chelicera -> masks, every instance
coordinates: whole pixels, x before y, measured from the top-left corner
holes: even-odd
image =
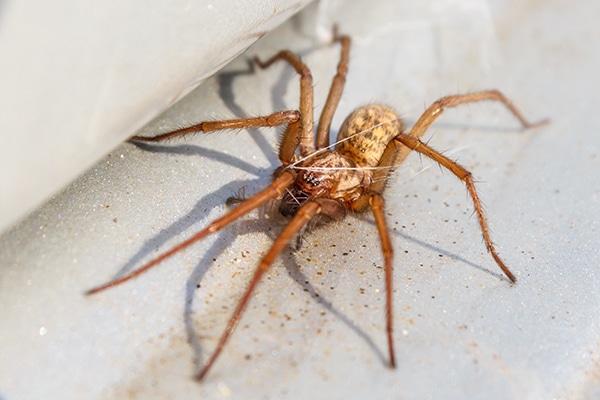
[[[407,132],[397,112],[383,104],[372,104],[358,108],[347,117],[340,129],[336,141],[329,145],[329,135],[331,122],[344,88],[348,68],[350,37],[334,34],[334,39],[341,44],[340,61],[315,133],[313,127],[313,80],[309,69],[293,52],[282,50],[264,63],[255,57],[255,64],[264,69],[278,61],[284,61],[294,68],[300,78],[300,110],[282,111],[260,117],[204,122],[153,137],[133,136],[132,141],[155,142],[195,133],[244,128],[285,126],[278,155],[282,165],[274,172],[273,181],[266,189],[246,200],[196,234],[165,252],[131,273],[89,290],[86,294],[94,294],[129,280],[147,271],[169,257],[212,233],[216,232],[267,202],[277,199],[281,215],[292,218],[262,259],[228,323],[213,353],[196,378],[201,381],[213,366],[235,329],[259,281],[288,243],[305,229],[309,221],[341,220],[347,213],[372,211],[380,237],[385,269],[386,309],[386,323],[389,363],[392,368],[396,365],[393,336],[392,265],[393,249],[385,217],[383,193],[390,175],[398,165],[402,163],[411,151],[416,151],[434,160],[464,182],[471,197],[487,249],[510,282],[516,282],[516,278],[498,255],[492,242],[483,208],[471,174],[467,169],[421,141],[421,137],[446,108],[483,101],[501,102],[525,128],[536,127],[546,122],[529,123],[501,92],[492,90],[443,97],[428,107],[411,129]]]

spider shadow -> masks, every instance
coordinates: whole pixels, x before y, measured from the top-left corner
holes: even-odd
[[[182,234],[194,225],[201,215],[210,213],[206,209],[206,204],[213,204],[212,209],[222,203],[222,199],[230,197],[252,182],[261,182],[261,186],[268,186],[263,181],[270,180],[271,172],[264,169],[258,169],[254,166],[240,159],[221,152],[194,145],[164,145],[152,143],[132,142],[137,148],[154,153],[165,153],[183,156],[198,156],[220,162],[258,176],[255,181],[244,181],[238,180],[226,183],[218,190],[203,196],[189,212],[151,238],[146,240],[142,247],[123,265],[113,279],[117,279],[129,273],[153,252],[157,248],[161,248],[172,239]],[[197,370],[201,359],[203,351],[198,339],[198,335],[193,326],[193,302],[196,290],[204,278],[209,267],[236,239],[238,235],[231,235],[223,231],[218,233],[213,245],[205,253],[187,280],[185,292],[185,303],[183,313],[188,341],[194,350]],[[218,75],[219,96],[236,117],[243,118],[248,116],[239,104],[235,102],[233,91],[233,81],[242,75],[255,74],[254,62],[248,61],[248,68],[244,70],[225,72]],[[248,133],[258,146],[274,168],[280,164],[272,149],[272,145],[259,128],[248,128]]]
[[[186,144],[180,145],[166,145],[158,143],[130,142],[141,150],[155,153],[164,153],[182,156],[197,156],[207,159],[216,161],[252,174],[257,177],[257,181],[266,180],[266,176],[270,181],[271,170],[279,166],[273,151],[265,150],[273,148],[258,128],[250,128],[248,133],[263,151],[266,158],[270,161],[272,168],[266,169],[258,169],[253,165],[245,161],[222,152],[195,145]],[[193,221],[195,216],[199,214],[203,204],[217,204],[222,203],[222,199],[230,197],[242,188],[250,183],[250,181],[232,181],[224,185],[217,191],[207,195],[197,202],[194,208],[165,231],[173,233],[166,236],[162,234],[157,235],[153,238],[148,240],[144,248],[125,265],[118,276],[124,274],[131,269],[132,265],[138,263],[148,251],[146,247],[154,248],[159,247],[172,237],[181,233],[193,224],[184,222]],[[219,95],[236,117],[244,118],[246,114],[240,106],[234,101],[233,82],[237,77],[254,73],[253,63],[248,62],[248,69],[221,73],[216,77],[219,87]]]
[[[428,130],[423,137],[427,141],[436,136],[443,133],[440,131],[461,132],[469,132],[502,133],[506,133],[525,132],[530,130],[517,124],[512,126],[504,125],[474,124],[468,121],[464,122],[454,122],[444,121],[442,116],[439,121],[436,121]],[[406,128],[406,133],[410,132],[417,120],[407,119],[403,118],[402,120],[405,124]]]
[[[130,272],[134,267],[139,265],[153,253],[156,248],[160,249],[164,247],[167,242],[189,230],[202,216],[211,213],[208,208],[213,209],[224,203],[223,199],[227,198],[236,197],[240,190],[248,186],[266,187],[271,181],[271,169],[260,169],[235,157],[213,150],[194,145],[164,145],[133,142],[135,146],[142,150],[154,153],[161,153],[176,154],[182,156],[199,156],[221,162],[256,176],[253,180],[237,180],[227,183],[214,192],[207,194],[197,201],[193,208],[175,222],[145,242],[135,255],[130,258],[113,279],[116,279]],[[242,228],[249,222],[245,219],[233,224],[216,233],[213,242],[196,265],[186,282],[183,316],[187,339],[194,352],[195,368],[199,372],[203,358],[203,350],[199,340],[199,335],[194,326],[193,302],[196,296],[196,291],[199,287],[210,267],[234,242],[239,236],[258,232],[261,230]],[[234,224],[239,234],[231,233]],[[202,224],[202,228],[207,225],[207,221]],[[257,227],[255,222],[252,226]]]
[[[269,231],[257,227],[261,224],[259,219],[253,219],[236,222],[236,234],[231,234],[219,237],[198,263],[195,269],[189,277],[186,283],[186,298],[184,314],[185,327],[188,341],[194,352],[195,371],[199,372],[204,365],[205,360],[203,347],[199,340],[200,335],[194,325],[193,303],[196,296],[196,292],[207,271],[206,265],[213,263],[213,259],[217,258],[241,236],[267,232],[273,242],[281,229]],[[384,354],[367,333],[340,311],[318,290],[310,282],[306,275],[296,267],[295,255],[288,257],[281,254],[268,273],[274,268],[285,268],[289,276],[301,287],[303,292],[310,296],[316,302],[353,331],[371,348],[384,365],[388,362]],[[293,249],[288,244],[283,251],[294,253]],[[258,268],[256,264],[253,271]],[[267,279],[266,275],[263,280]]]
[[[375,343],[369,334],[339,310],[319,291],[310,282],[306,275],[299,269],[293,261],[294,257],[285,257],[284,266],[288,272],[289,276],[298,284],[302,287],[303,291],[307,293],[311,298],[324,308],[332,315],[353,331],[367,344],[380,360],[383,365],[388,365],[388,360],[380,348]]]
[[[218,74],[216,78],[219,89],[219,96],[230,111],[238,118],[247,118],[250,116],[244,111],[243,107],[236,102],[233,90],[233,84],[234,80],[241,76],[248,75],[254,75],[256,70],[253,60],[247,60],[247,69],[234,71],[228,71]],[[254,127],[245,129],[257,145],[262,151],[265,158],[269,160],[273,169],[277,168],[280,164],[273,149],[272,142],[268,141],[263,133],[263,129]]]
[[[206,273],[205,265],[210,263],[236,240],[237,236],[260,232],[256,230],[245,230],[237,235],[228,235],[224,239],[219,238],[208,252],[202,258],[186,283],[186,297],[184,317],[188,340],[195,354],[195,368],[197,372],[202,368],[203,352],[198,333],[194,327],[193,318],[193,303],[195,292]],[[333,306],[332,302],[325,299],[314,286],[309,283],[306,277],[294,264],[291,258],[284,256],[284,266],[290,275],[307,293],[332,314],[357,333],[373,350],[383,363],[387,362],[386,358],[366,332]],[[237,77],[255,72],[254,61],[248,60],[248,69],[246,70],[220,73],[217,79],[219,86],[219,94],[221,98],[234,115],[240,118],[249,116],[240,105],[236,103],[233,92],[233,82]],[[286,65],[275,84],[272,85],[271,96],[274,110],[280,110],[289,109],[283,100],[284,96],[290,81],[298,75],[291,66]],[[280,165],[279,159],[274,158],[274,152],[268,152],[264,149],[272,149],[271,143],[267,141],[259,128],[248,128],[247,130],[267,159],[271,160],[271,164],[274,168]],[[230,159],[228,164],[241,166],[240,160]],[[310,49],[302,54],[307,54],[315,49]],[[289,246],[283,251],[291,251]],[[249,167],[244,162],[244,167]],[[210,154],[203,150],[204,154]]]
[[[249,118],[248,113],[244,111],[244,108],[236,102],[233,89],[233,82],[241,76],[248,75],[255,75],[257,68],[253,59],[247,59],[247,68],[242,70],[230,71],[226,71],[219,74],[216,78],[219,89],[219,96],[230,111],[238,118]],[[294,78],[299,79],[299,77],[295,70],[287,63],[281,63],[285,65],[279,77],[271,87],[271,101],[272,105],[270,113],[276,110],[289,110],[293,109],[298,110],[299,106],[299,98],[295,107],[288,107],[283,99],[290,83]],[[262,151],[264,156],[269,160],[273,169],[276,169],[281,164],[273,148],[273,143],[267,140],[263,132],[265,128],[245,128],[250,136]],[[318,49],[318,47],[312,47],[301,52],[296,52],[300,57],[311,53]],[[281,136],[276,133],[275,137]]]
[[[236,235],[224,232],[220,232],[216,240],[209,250],[205,252],[203,256],[187,279],[185,289],[185,304],[183,312],[183,316],[187,340],[191,347],[194,354],[194,375],[200,371],[204,364],[203,347],[199,340],[200,335],[194,325],[194,318],[193,305],[197,290],[200,289],[203,280],[208,270],[207,265],[211,265],[224,251],[232,245],[239,236],[255,233],[244,229],[244,231]]]
[[[477,263],[470,261],[467,259],[456,253],[451,252],[441,247],[433,245],[429,242],[415,238],[398,230],[390,231],[390,234],[395,237],[399,237],[416,244],[421,247],[429,250],[438,254],[441,254],[466,265],[483,272],[489,275],[512,284],[512,283],[503,273],[499,273],[485,267]],[[368,223],[375,229],[377,228],[374,220],[365,218],[360,220]],[[396,262],[398,262],[398,255],[402,253],[395,247],[393,241],[392,244]],[[382,259],[383,262],[383,255],[381,255]]]
[[[127,261],[113,277],[112,280],[118,279],[132,271],[134,267],[141,265],[143,261],[148,259],[150,255],[154,253],[155,249],[167,249],[166,243],[179,236],[188,230],[200,220],[204,219],[204,215],[209,214],[208,208],[215,208],[222,203],[222,199],[230,196],[252,182],[248,180],[236,180],[226,184],[216,191],[208,194],[198,200],[194,207],[184,215],[179,218],[169,226],[165,227],[151,238],[147,239],[140,249]],[[214,206],[207,207],[207,203]]]
[[[501,280],[505,281],[510,284],[512,283],[505,275],[491,270],[477,263],[471,261],[455,253],[449,251],[425,241],[415,238],[403,233],[399,232],[395,232],[394,235],[401,237],[418,245],[424,248],[443,255],[448,257],[453,260],[459,261],[461,263],[483,272],[489,275],[497,278]]]
[[[213,208],[222,203],[222,199],[230,197],[244,187],[248,185],[251,181],[236,180],[225,184],[220,189],[201,198],[191,210],[185,215],[153,237],[147,240],[140,250],[123,266],[113,279],[118,278],[128,273],[155,249],[160,248],[169,240],[183,233],[193,225],[200,215],[208,213],[205,209],[207,204],[214,204]],[[166,145],[158,143],[148,143],[131,141],[133,145],[142,150],[154,153],[165,153],[183,156],[197,156],[207,159],[216,161],[252,174],[257,177],[256,182],[270,180],[271,169],[258,169],[253,165],[242,160],[222,152],[195,145],[186,144],[182,145]],[[235,103],[232,87],[234,79],[242,75],[254,73],[254,66],[250,62],[248,69],[239,71],[225,72],[218,75],[217,79],[219,83],[219,95],[234,114],[241,117],[245,115],[241,107]],[[249,129],[249,134],[261,149],[272,149],[271,145],[259,129]],[[274,159],[274,155],[272,151],[263,150],[265,157],[270,160],[273,169],[279,165]]]
[[[298,251],[301,248],[294,248],[296,242],[292,240],[284,251],[292,252],[290,257],[285,256],[281,257],[283,266],[287,271],[289,276],[303,289],[303,293],[307,294],[316,302],[350,329],[368,345],[385,366],[389,362],[385,355],[373,340],[367,332],[334,306],[333,302],[328,300],[326,296],[313,285],[305,274],[298,268],[298,264],[295,260],[299,257]],[[309,227],[307,232],[299,233],[299,235],[319,235],[321,231],[320,226]],[[277,239],[276,234],[271,237],[272,241]],[[337,222],[330,222],[331,225]]]
[[[459,255],[425,241],[410,236],[399,231],[390,232],[395,236],[401,237],[422,247],[446,256],[472,267],[506,282],[513,284],[503,273],[495,272],[474,262],[470,261]],[[446,131],[464,131],[471,130],[475,131],[499,133],[499,132],[506,133],[522,132],[527,131],[527,128],[506,126],[474,125],[470,123],[455,123],[442,121],[436,122],[433,127]],[[454,177],[451,172],[434,161],[429,159],[434,164],[438,165],[442,174],[448,173]],[[408,128],[408,133],[416,121],[404,119],[403,120]],[[437,133],[435,129],[429,129],[429,138],[425,142],[429,142]],[[363,219],[373,226],[375,226],[374,220],[370,219]],[[395,186],[401,184],[393,179],[390,186]],[[417,153],[421,160],[426,157],[419,153]],[[397,170],[394,174],[398,174]]]
[[[270,174],[265,175],[262,169],[258,169],[238,159],[222,153],[196,146],[164,146],[151,144],[135,143],[140,149],[158,153],[162,152],[189,155],[198,155],[214,159],[263,177],[252,180],[237,180],[227,183],[216,191],[207,194],[197,201],[194,207],[184,215],[180,217],[173,223],[145,241],[141,248],[122,266],[120,270],[112,279],[116,279],[129,273],[133,268],[142,264],[157,249],[168,249],[167,243],[189,230],[200,220],[213,209],[224,203],[222,199],[231,197],[247,186],[267,186],[266,180],[270,181]],[[198,368],[199,360],[203,359],[203,352],[199,342],[199,336],[193,326],[193,303],[196,291],[214,260],[218,258],[229,248],[239,235],[226,231],[230,226],[215,234],[214,242],[203,255],[186,281],[183,317],[188,341],[193,349]]]
[[[200,371],[204,364],[205,360],[203,347],[199,339],[200,335],[194,325],[193,303],[196,296],[196,292],[207,271],[206,265],[209,265],[237,240],[238,236],[249,235],[266,232],[256,227],[260,224],[258,220],[251,219],[236,222],[236,228],[237,234],[221,235],[204,255],[186,282],[184,318],[187,338],[194,353],[195,372]],[[334,306],[330,300],[310,282],[308,278],[297,266],[294,254],[290,257],[281,254],[278,258],[290,277],[298,284],[307,295],[350,329],[367,344],[380,360],[383,365],[387,365],[388,360],[382,350],[367,332]],[[394,232],[394,234],[428,249],[448,256],[505,281],[504,275],[499,274],[470,261],[456,254],[447,251],[441,248],[399,232]],[[267,232],[273,241],[276,237],[278,232]],[[288,244],[284,251],[294,253],[293,249]],[[277,268],[282,265],[274,265],[270,268]],[[367,221],[374,225],[373,221]],[[318,227],[315,231],[319,231]]]
[[[253,175],[256,179],[244,180],[236,180],[226,183],[217,190],[204,196],[196,202],[195,206],[169,226],[165,227],[151,238],[147,239],[143,245],[121,268],[112,279],[117,279],[130,272],[157,249],[161,249],[172,239],[182,234],[194,225],[206,215],[210,213],[210,209],[215,208],[222,204],[224,198],[228,198],[239,192],[240,188],[257,185],[264,186],[270,183],[271,169],[258,168],[245,161],[222,152],[195,145],[186,144],[182,145],[166,145],[158,143],[148,143],[131,141],[131,143],[139,149],[145,151],[158,154],[163,153],[174,154],[180,156],[196,156],[222,163]]]
[[[243,160],[225,153],[200,146],[187,144],[183,145],[165,145],[136,142],[131,143],[142,150],[159,154],[173,154],[181,156],[197,156],[225,164],[230,167],[233,167],[255,176],[260,180],[266,176],[270,177],[272,168],[259,168]],[[233,190],[230,194],[235,192]]]

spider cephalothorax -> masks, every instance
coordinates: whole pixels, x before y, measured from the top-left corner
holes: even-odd
[[[321,213],[337,220],[343,218],[346,210],[362,211],[364,206],[356,202],[370,190],[374,182],[378,179],[382,190],[387,177],[393,170],[393,166],[398,164],[402,146],[390,144],[398,134],[403,132],[403,124],[398,114],[390,107],[379,104],[372,104],[358,108],[347,117],[341,126],[333,150],[321,149],[293,163],[289,167],[278,170],[292,169],[297,172],[293,186],[287,189],[280,206],[280,212],[285,216],[293,216],[303,204],[310,200],[325,199],[334,200],[338,205],[329,204]],[[388,154],[384,157],[387,150]]]
[[[385,269],[387,343],[391,367],[396,366],[393,340],[392,263],[393,248],[385,219],[383,193],[389,176],[411,151],[416,151],[434,160],[464,182],[471,197],[487,249],[509,280],[515,282],[514,276],[499,257],[491,241],[485,215],[470,172],[460,165],[419,140],[445,108],[487,100],[501,102],[527,128],[545,123],[530,124],[503,94],[495,90],[443,97],[428,107],[407,134],[398,115],[392,108],[378,104],[360,107],[348,116],[341,127],[335,145],[329,145],[329,131],[334,112],[341,97],[347,73],[350,43],[350,37],[335,35],[335,40],[341,42],[341,58],[315,134],[313,130],[313,86],[310,70],[298,57],[286,50],[280,52],[266,62],[254,59],[260,67],[265,68],[279,60],[289,63],[300,76],[301,93],[299,110],[281,111],[262,117],[205,122],[153,137],[133,136],[134,141],[159,141],[196,132],[208,132],[235,128],[286,126],[279,148],[279,158],[282,164],[276,171],[271,185],[251,198],[240,202],[238,206],[197,233],[129,274],[92,289],[86,293],[93,294],[126,281],[148,270],[170,256],[212,233],[220,230],[256,208],[275,199],[280,199],[280,212],[291,219],[261,261],[209,360],[197,375],[197,379],[202,379],[216,361],[239,321],[260,279],[287,244],[313,220],[342,219],[347,211],[372,211],[380,237]]]
[[[339,204],[339,208],[332,206],[334,213],[324,212],[336,220],[343,217],[346,209],[350,209],[350,204],[363,194],[370,182],[370,174],[366,171],[359,169],[356,163],[345,156],[333,151],[326,150],[292,167],[295,172],[295,180],[292,186],[287,189],[281,202],[280,211],[284,216],[294,216],[299,208],[308,201],[320,199],[333,201]]]

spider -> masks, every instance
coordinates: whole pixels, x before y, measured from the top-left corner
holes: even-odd
[[[517,282],[515,277],[498,255],[492,242],[483,208],[469,170],[419,140],[446,108],[488,100],[502,103],[526,129],[547,123],[547,119],[531,124],[502,93],[496,90],[446,96],[436,101],[426,109],[407,134],[399,114],[387,105],[375,104],[363,106],[352,112],[342,124],[335,142],[329,145],[329,135],[332,119],[342,94],[347,74],[351,39],[334,29],[334,42],[340,42],[341,52],[336,74],[334,78],[315,133],[313,127],[313,82],[310,70],[298,57],[288,50],[283,50],[264,62],[255,57],[254,62],[261,68],[267,68],[278,61],[284,61],[294,68],[300,78],[300,110],[279,111],[266,116],[205,122],[152,137],[133,136],[131,140],[141,142],[157,142],[198,132],[204,133],[232,129],[285,126],[278,153],[281,166],[273,173],[273,181],[267,188],[250,198],[239,202],[238,206],[210,224],[204,229],[130,273],[87,291],[88,296],[129,280],[147,271],[167,258],[209,235],[222,229],[258,207],[272,200],[279,200],[279,212],[290,220],[261,260],[208,361],[196,376],[196,380],[202,380],[212,368],[238,324],[258,283],[277,257],[294,237],[302,234],[309,221],[316,219],[321,222],[339,221],[349,212],[360,213],[372,210],[380,238],[385,268],[386,307],[385,311],[389,367],[396,367],[393,336],[392,283],[392,263],[393,249],[385,217],[383,193],[390,175],[398,165],[402,163],[411,151],[416,151],[432,159],[458,177],[466,186],[474,207],[487,250],[511,283]]]

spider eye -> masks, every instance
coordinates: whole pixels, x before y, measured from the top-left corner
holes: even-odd
[[[312,172],[306,172],[308,173],[304,173],[302,177],[305,182],[310,185],[314,187],[318,186],[320,183],[320,182]]]

